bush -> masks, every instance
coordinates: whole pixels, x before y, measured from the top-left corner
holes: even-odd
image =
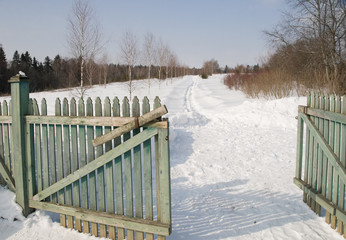
[[[229,75],[224,78],[224,84],[228,86],[230,89],[239,90],[243,91],[247,96],[254,98],[264,97],[265,98],[281,98],[290,96],[294,93],[298,93],[297,88],[297,84],[292,80],[291,76],[287,74],[286,75],[284,71],[277,70],[273,71],[264,71],[257,73],[241,74],[237,74]]]
[[[207,79],[208,77],[209,76],[205,73],[202,73],[201,78],[203,79]]]

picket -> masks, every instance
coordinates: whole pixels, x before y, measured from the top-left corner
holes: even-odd
[[[169,154],[168,121],[160,118],[167,111],[157,96],[153,103],[153,108],[159,110],[152,113],[148,97],[143,98],[142,105],[136,96],[130,103],[128,97],[124,98],[121,107],[117,96],[112,101],[107,97],[102,105],[100,98],[96,98],[94,104],[89,97],[85,103],[83,99],[76,101],[73,97],[69,102],[66,97],[61,101],[58,97],[55,102],[55,116],[47,116],[47,104],[45,99],[41,99],[41,107],[35,99],[28,99],[26,112],[22,119],[25,127],[25,155],[23,159],[25,166],[15,167],[22,170],[27,169],[19,186],[23,188],[24,184],[30,183],[26,189],[18,190],[18,195],[25,212],[29,213],[34,207],[60,213],[60,225],[97,236],[113,239],[154,239],[155,234],[160,239],[164,239],[171,231]],[[3,102],[0,106],[0,145],[1,175],[11,175],[13,170],[10,152],[12,147],[11,132],[10,128],[13,120],[7,102]],[[154,121],[149,123],[147,119],[131,131],[99,145],[94,148],[93,140],[129,123],[143,118],[145,114],[152,114]],[[14,108],[20,102],[14,101]],[[2,165],[11,171],[5,171]],[[16,181],[21,179],[15,175]]]

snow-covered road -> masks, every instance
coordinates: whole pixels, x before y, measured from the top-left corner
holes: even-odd
[[[296,125],[297,106],[305,103],[306,99],[293,97],[279,100],[249,100],[242,92],[229,90],[223,84],[222,75],[216,75],[205,79],[195,76],[188,76],[181,79],[176,79],[167,85],[163,82],[160,88],[155,83],[150,91],[154,94],[149,97],[152,101],[157,94],[169,110],[170,130],[173,232],[169,239],[175,240],[186,239],[190,240],[221,239],[344,239],[324,222],[324,218],[316,216],[302,201],[302,193],[293,183],[295,169]],[[0,219],[0,235],[10,239],[48,239],[44,236],[50,235],[50,240],[59,239],[75,239],[79,236],[83,239],[93,239],[85,234],[76,236],[76,232],[62,228],[45,213],[40,210],[26,219],[19,216],[18,210],[7,211],[0,203],[0,215],[9,219],[16,217],[21,221],[7,221]],[[91,89],[88,94],[92,97],[100,95],[109,96],[123,96],[126,92],[124,85],[118,83]],[[33,94],[39,101],[42,96],[49,97],[48,102],[54,102],[56,96],[71,97],[71,92],[53,92],[48,95],[43,93]],[[141,99],[147,92],[146,88],[138,86],[135,93]],[[0,199],[8,193],[5,189],[0,189]],[[15,208],[12,202],[11,209]]]

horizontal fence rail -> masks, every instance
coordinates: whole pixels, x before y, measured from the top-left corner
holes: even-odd
[[[307,106],[299,106],[298,111],[297,159],[296,166],[296,175],[293,182],[304,191],[303,200],[309,205],[312,210],[321,215],[323,207],[326,212],[326,221],[334,229],[346,237],[345,229],[346,217],[345,187],[346,181],[346,97],[310,93],[307,99]]]
[[[115,239],[163,239],[171,233],[171,207],[168,120],[159,118],[124,134],[95,147],[93,140],[133,121],[155,109],[160,108],[161,104],[158,97],[154,100],[152,110],[147,96],[143,99],[142,105],[136,96],[131,103],[126,97],[120,102],[117,97],[111,100],[107,97],[103,102],[97,97],[94,103],[91,98],[77,100],[55,99],[55,116],[47,116],[47,100],[42,99],[40,106],[35,99],[30,99],[23,102],[27,108],[22,115],[24,137],[14,129],[13,138],[10,129],[17,124],[15,116],[20,115],[20,110],[11,116],[8,110],[8,105],[5,101],[1,107],[0,118],[0,174],[9,187],[14,188],[25,216],[36,208],[60,213],[60,225],[97,236]],[[16,89],[12,95],[13,104],[19,108],[23,101],[13,100],[26,93],[22,85],[26,82],[14,78],[12,87]],[[25,148],[18,150],[17,157],[21,154],[26,157],[22,167],[10,153],[12,145],[18,147],[18,139]],[[16,176],[23,173],[22,180]]]

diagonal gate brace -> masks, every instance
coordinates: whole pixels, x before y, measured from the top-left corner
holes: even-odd
[[[86,175],[104,165],[111,161],[115,158],[128,151],[134,147],[149,139],[157,134],[158,130],[155,128],[148,128],[135,136],[126,141],[122,144],[118,146],[106,153],[102,155],[93,161],[64,178],[48,187],[42,191],[33,196],[33,201],[40,201],[44,199],[54,193],[58,191]]]
[[[136,116],[135,120],[115,129],[108,133],[98,137],[93,140],[92,142],[94,146],[95,147],[99,145],[103,144],[132,130],[140,127],[162,116],[167,113],[168,113],[167,109],[164,104],[163,106],[162,106],[151,111],[137,118]]]

